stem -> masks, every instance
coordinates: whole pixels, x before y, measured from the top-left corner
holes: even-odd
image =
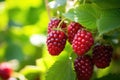
[[[83,0],[83,5],[85,5],[86,0]]]
[[[48,5],[48,0],[45,0],[45,5],[47,10],[49,21],[51,19],[50,10],[49,6]]]
[[[100,35],[99,34],[96,38],[95,36],[95,41],[100,41],[104,38]]]
[[[74,2],[73,6],[75,6],[78,2],[78,0],[74,0]]]
[[[57,29],[58,27],[59,29],[61,25],[66,18],[62,19],[58,25]]]

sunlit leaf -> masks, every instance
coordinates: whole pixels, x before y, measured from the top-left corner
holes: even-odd
[[[48,71],[46,74],[46,80],[75,80],[75,75],[72,68],[72,60],[69,59],[68,55],[63,55],[65,56],[60,57],[52,66]]]
[[[38,67],[34,66],[27,66],[21,70],[20,73],[21,73],[29,80],[39,80],[40,76],[40,71]]]
[[[99,11],[98,11],[96,6],[91,4],[84,4],[86,5],[81,5],[78,7],[74,9],[72,9],[63,15],[65,16],[65,17],[73,21],[73,20],[80,23],[81,24],[85,27],[89,29],[94,29],[92,30],[96,29],[97,25],[96,27],[96,21],[99,17],[100,16],[99,13],[100,15]]]
[[[70,9],[67,13],[63,14],[66,18],[71,20],[75,20],[76,14],[74,11],[74,9]]]
[[[85,5],[81,6],[77,8],[76,7],[76,11],[75,9],[78,19],[77,21],[83,25],[84,26],[90,29],[95,29],[96,27],[96,21],[99,16],[96,12],[94,8],[95,6],[94,7],[91,5]]]

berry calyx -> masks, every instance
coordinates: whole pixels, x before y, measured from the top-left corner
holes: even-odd
[[[111,61],[113,49],[112,46],[98,45],[96,45],[93,49],[93,57],[92,55],[93,63],[99,68],[105,68],[109,66]]]
[[[79,55],[82,55],[86,53],[91,47],[94,43],[94,40],[92,35],[91,32],[87,31],[88,30],[81,29],[80,31],[79,29],[73,40],[72,46],[75,53]]]
[[[0,66],[0,78],[3,80],[8,80],[6,79],[10,78],[11,75],[13,70],[12,69],[10,66],[10,64],[6,63],[1,63]]]
[[[71,22],[68,26],[68,40],[71,45],[72,43],[72,42],[76,33],[79,32],[77,31],[83,27],[78,23],[76,22]]]
[[[52,18],[49,23],[48,26],[48,33],[49,33],[53,30],[55,30],[53,29],[58,27],[58,26],[61,21],[61,20],[56,18]],[[60,28],[66,28],[66,23],[64,22],[62,22],[59,27]]]
[[[77,80],[90,80],[91,76],[92,78],[93,68],[93,64],[91,59],[89,55],[82,55],[84,56],[79,56],[75,59],[74,64],[74,68],[77,76]]]
[[[63,31],[58,30],[55,30],[51,31],[48,35],[46,43],[47,43],[48,50],[51,55],[58,55],[62,52],[64,48],[66,43],[67,37]]]

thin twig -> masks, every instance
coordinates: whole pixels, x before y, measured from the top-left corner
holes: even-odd
[[[83,5],[85,5],[86,0],[83,0]]]
[[[45,4],[47,11],[49,19],[50,20],[51,19],[50,10],[49,6],[48,5],[48,0],[45,0]]]
[[[62,23],[63,23],[66,18],[62,19],[58,25],[58,28],[60,28]]]

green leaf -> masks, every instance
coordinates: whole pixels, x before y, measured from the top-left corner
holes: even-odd
[[[68,54],[67,52],[65,55],[60,55],[60,57],[58,59],[48,71],[46,75],[46,80],[75,80],[75,76],[74,72],[72,68],[72,61],[73,60],[69,59]],[[63,54],[65,53],[61,53]]]
[[[73,20],[80,23],[81,24],[85,27],[89,29],[91,29],[95,30],[97,26],[96,25],[96,21],[99,17],[100,16],[100,12],[98,11],[96,6],[93,4],[83,4],[85,5],[80,5],[80,6],[74,9],[72,9],[63,15],[65,16],[65,17],[73,21]]]
[[[81,6],[77,8],[75,9],[77,10],[75,10],[78,17],[79,17],[78,20],[79,23],[84,24],[82,25],[90,29],[95,29],[96,27],[96,21],[98,17],[98,16],[95,10],[92,5],[84,5],[82,6]]]
[[[75,19],[76,13],[75,14],[74,9],[71,9],[66,13],[62,15],[64,16],[68,19],[73,20]]]
[[[101,78],[97,79],[94,80],[120,80],[120,74],[110,74],[108,75],[107,75]]]
[[[120,8],[120,0],[90,0],[97,4],[100,8],[105,9]]]
[[[103,12],[100,19],[99,19],[97,24],[98,26],[98,30],[100,34],[103,34],[109,32],[118,28],[120,28],[120,14],[119,16],[120,12],[120,9],[109,9],[111,10],[107,10],[103,11]]]

